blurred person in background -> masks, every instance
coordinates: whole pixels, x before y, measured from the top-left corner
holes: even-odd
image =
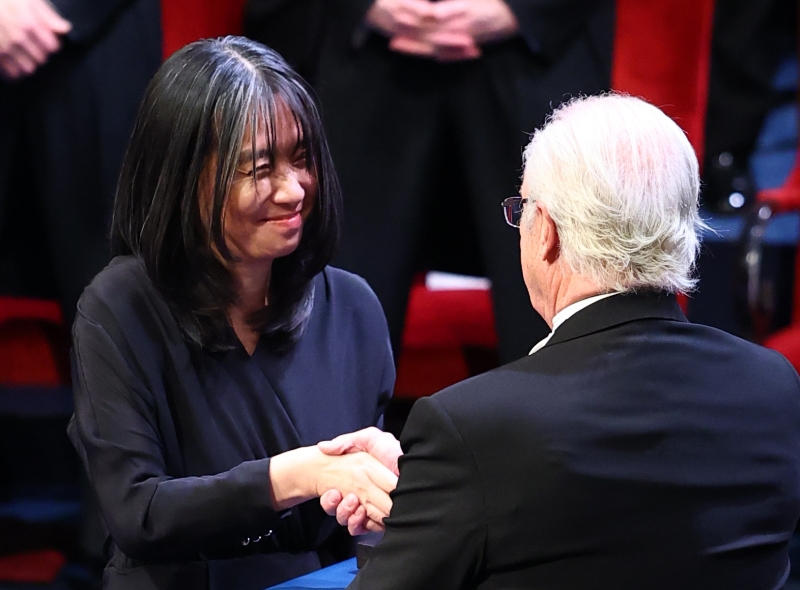
[[[153,0],[0,0],[0,237],[5,247],[0,269],[0,289],[15,295],[59,297],[67,325],[72,322],[78,297],[90,280],[108,262],[108,232],[113,196],[125,148],[144,89],[161,61],[160,4]],[[55,277],[55,294],[43,276],[49,270],[42,260],[49,260]]]
[[[525,131],[540,125],[553,106],[572,95],[594,93],[609,87],[614,8],[612,0],[570,0],[558,2],[539,0],[331,0],[323,5],[324,17],[307,24],[317,29],[318,53],[314,74],[333,156],[341,180],[345,206],[343,244],[336,263],[366,278],[384,305],[396,351],[400,340],[412,276],[418,268],[420,258],[458,266],[440,270],[482,270],[491,279],[501,360],[508,361],[525,354],[547,328],[526,303],[514,236],[509,236],[496,218],[496,202],[518,190],[517,157],[526,141]],[[249,30],[257,32],[259,19],[268,27],[270,15],[286,15],[287,3],[280,0],[249,0]],[[303,47],[283,42],[280,50],[303,57]],[[453,210],[452,201],[461,203],[458,212]]]

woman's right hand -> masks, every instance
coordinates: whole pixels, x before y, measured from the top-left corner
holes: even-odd
[[[396,487],[397,476],[380,462],[367,452],[356,452],[339,455],[325,455],[325,466],[320,473],[317,482],[317,495],[321,497],[330,490],[337,490],[343,498],[355,496],[370,520],[381,525],[384,517],[389,515],[392,504],[389,494]]]
[[[343,497],[354,493],[370,519],[379,523],[390,513],[392,503],[388,493],[396,486],[397,476],[367,452],[358,452],[341,455],[326,455],[315,446],[295,449],[273,457],[270,461],[270,477],[273,508],[282,510],[319,496],[329,490],[339,490]]]

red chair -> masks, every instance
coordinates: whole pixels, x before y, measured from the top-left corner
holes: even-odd
[[[761,264],[763,252],[763,240],[767,225],[776,214],[800,210],[800,149],[795,158],[793,169],[781,187],[760,191],[756,196],[756,205],[743,231],[742,241],[744,246],[740,269],[744,286],[744,293],[740,300],[740,307],[744,309],[743,316],[749,319],[752,338],[756,341],[783,354],[796,369],[800,372],[800,250],[795,257],[793,300],[790,325],[769,335],[772,316],[772,306],[761,279]],[[800,58],[800,44],[797,51]]]
[[[26,418],[70,415],[72,409],[69,367],[69,337],[58,302],[22,298],[0,297],[0,415],[20,416]],[[163,55],[167,57],[184,45],[198,39],[241,33],[244,0],[162,0]],[[0,582],[31,583],[48,583],[54,580],[66,561],[64,555],[37,537],[39,541],[35,549],[0,556]],[[0,529],[6,532],[27,530],[26,521],[15,512],[14,506],[0,505]],[[53,546],[59,547],[65,543],[64,532],[60,529],[50,536]],[[14,539],[4,538],[4,546],[15,547]],[[42,532],[43,523],[35,523],[32,527]],[[21,543],[28,547],[30,538]],[[48,546],[39,548],[41,542]]]
[[[659,107],[682,127],[695,150],[699,162],[703,163],[706,113],[707,109],[714,10],[714,0],[671,0],[660,2],[643,2],[639,0],[617,0],[617,14],[612,72],[612,88],[642,98]],[[682,295],[678,297],[682,307],[686,312],[689,300]]]
[[[72,405],[69,373],[68,336],[58,302],[0,296],[0,415],[14,420],[69,415]],[[0,530],[15,531],[15,539],[5,538],[2,544],[15,552],[0,556],[0,582],[46,583],[54,580],[66,560],[61,552],[51,547],[41,547],[41,543],[47,545],[48,541],[39,538],[45,536],[51,541],[63,535],[64,523],[31,523],[29,527],[24,516],[17,513],[15,502],[0,505]],[[35,548],[19,552],[22,547],[30,547],[34,535],[38,538]],[[71,511],[73,504],[68,502],[63,504]]]

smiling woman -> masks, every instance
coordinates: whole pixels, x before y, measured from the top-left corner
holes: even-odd
[[[340,196],[319,116],[306,85],[276,53],[247,39],[231,37],[197,42],[175,53],[161,68],[148,88],[124,163],[116,199],[112,235],[115,258],[82,295],[74,328],[73,364],[75,411],[69,434],[84,463],[108,528],[109,561],[104,578],[105,588],[165,589],[170,588],[264,588],[348,555],[352,542],[315,501],[324,491],[336,490],[333,499],[355,494],[367,513],[355,528],[377,529],[392,504],[388,496],[396,481],[394,473],[366,452],[337,455],[320,451],[316,442],[379,424],[393,386],[394,372],[385,319],[373,293],[361,278],[327,266],[338,240]],[[360,436],[365,440],[383,435],[373,428]]]

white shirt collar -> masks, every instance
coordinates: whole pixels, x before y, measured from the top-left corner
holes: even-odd
[[[534,354],[546,345],[552,337],[558,327],[575,314],[596,302],[617,294],[620,292],[610,292],[586,298],[573,303],[562,309],[553,318],[553,326],[551,332],[544,338],[537,343],[531,350],[529,355]]]

